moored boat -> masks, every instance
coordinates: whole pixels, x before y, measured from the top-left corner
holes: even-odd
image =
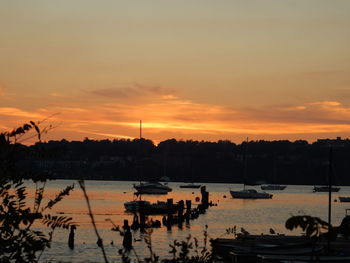
[[[283,185],[271,184],[267,185],[262,185],[261,188],[263,190],[283,190],[288,186]]]
[[[329,186],[314,186],[313,191],[314,192],[329,192]],[[341,187],[333,187],[335,186],[331,187],[331,192],[339,192],[340,188]]]
[[[256,262],[257,255],[266,254],[279,254],[277,255],[294,253],[299,254],[307,254],[312,252],[312,244],[309,239],[303,236],[266,235],[240,235],[235,238],[218,238],[211,241],[214,255],[222,257],[226,259],[230,259],[234,262]]]
[[[183,188],[196,188],[197,189],[201,187],[201,185],[192,183],[189,184],[181,185],[178,187]]]
[[[164,184],[157,182],[144,182],[146,183],[133,184],[134,188],[136,189],[138,194],[167,194],[167,193],[172,191],[172,189],[168,186]]]
[[[254,189],[242,189],[244,190],[235,191],[231,190],[230,193],[232,197],[232,198],[239,199],[268,199],[272,198],[273,195],[265,192],[259,192]]]
[[[346,255],[317,255],[313,256],[307,255],[295,255],[289,254],[291,255],[258,255],[257,258],[257,262],[264,263],[272,263],[281,262],[296,263],[317,262],[331,263],[344,262],[350,262],[350,257]]]
[[[342,202],[350,202],[350,197],[339,196],[339,201]]]
[[[273,195],[265,192],[258,192],[257,190],[253,189],[246,189],[245,186],[248,185],[255,185],[260,184],[258,185],[262,184],[259,182],[253,181],[255,182],[250,182],[247,178],[247,146],[249,142],[248,137],[245,145],[244,158],[244,166],[243,185],[243,189],[241,190],[236,191],[230,190],[230,193],[233,199],[271,199]]]
[[[149,201],[141,200],[133,200],[135,201],[131,201],[124,203],[124,206],[126,210],[126,212],[133,213],[142,212],[145,214],[163,214],[176,213],[178,210],[178,204],[174,204],[161,201],[157,201],[156,203],[150,203]]]

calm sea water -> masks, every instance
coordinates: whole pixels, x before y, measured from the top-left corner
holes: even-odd
[[[320,217],[326,221],[328,217],[328,193],[312,193],[313,186],[299,186],[289,185],[284,191],[268,191],[274,194],[273,199],[261,200],[248,200],[232,199],[228,190],[241,190],[243,185],[205,183],[210,195],[210,200],[218,205],[212,207],[202,216],[180,229],[175,225],[170,232],[164,227],[153,230],[152,241],[156,253],[161,256],[169,255],[169,245],[174,239],[183,240],[190,234],[202,241],[204,227],[208,224],[208,233],[210,238],[225,237],[226,229],[236,225],[238,229],[242,227],[252,234],[268,233],[271,227],[278,233],[291,234],[297,234],[301,232],[285,230],[284,222],[292,215],[299,215],[306,214]],[[103,262],[102,254],[96,243],[97,239],[92,228],[87,212],[87,206],[77,182],[72,180],[57,180],[46,183],[46,194],[47,198],[54,198],[55,194],[68,185],[75,183],[75,188],[71,195],[66,198],[53,209],[52,213],[62,213],[71,217],[79,225],[75,235],[75,250],[70,250],[67,245],[69,230],[57,230],[54,235],[52,247],[44,252],[41,258],[41,262]],[[110,262],[120,262],[120,257],[117,250],[122,247],[122,237],[116,232],[111,231],[112,226],[108,219],[112,220],[117,225],[122,225],[125,218],[132,222],[132,215],[125,213],[123,203],[133,199],[133,182],[121,181],[86,181],[86,186],[100,234],[103,239]],[[173,198],[175,202],[182,200],[191,200],[195,204],[195,198],[200,196],[199,189],[187,189],[179,188],[180,183],[169,182],[169,186],[174,190],[167,195],[152,196],[152,195],[145,196],[144,200],[155,201],[160,200],[164,201],[168,198]],[[333,193],[332,216],[332,223],[338,226],[344,216],[346,208],[350,208],[350,204],[335,202],[339,195],[350,196],[350,187],[342,187],[339,193]],[[143,235],[137,231],[132,233],[135,239],[134,246],[140,257],[147,256],[148,252],[143,242],[138,241]],[[33,196],[34,186],[29,184],[30,196]],[[161,219],[160,216],[152,216],[153,219]],[[260,186],[250,187],[260,190]]]

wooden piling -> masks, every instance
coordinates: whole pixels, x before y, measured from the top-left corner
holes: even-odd
[[[140,228],[143,229],[145,227],[146,223],[146,219],[145,210],[143,202],[141,202],[139,203],[139,207],[140,223]]]
[[[135,230],[139,229],[140,226],[139,219],[138,215],[135,213],[133,218],[133,222],[131,226],[131,229]]]
[[[171,230],[171,226],[173,225],[173,216],[171,211],[173,206],[173,200],[174,199],[170,198],[168,199],[167,200],[167,208],[168,212],[167,219],[167,229],[170,230]]]
[[[68,245],[70,249],[74,249],[74,235],[75,235],[74,231],[76,228],[73,224],[70,228],[70,231],[68,241]]]
[[[182,200],[181,199],[178,203],[178,215],[179,219],[181,219],[182,221],[184,209],[184,201]]]
[[[209,192],[206,191],[206,187],[204,186],[202,186],[201,189],[201,194],[202,196],[201,203],[203,207],[203,209],[207,209],[209,206]]]
[[[186,213],[190,213],[191,209],[191,200],[186,200]]]
[[[130,227],[129,226],[128,220],[124,220],[123,228],[124,230]]]
[[[185,217],[186,223],[189,223],[191,212],[191,204],[192,206],[191,200],[186,200],[186,210]]]
[[[123,247],[128,250],[130,250],[132,247],[132,234],[130,230],[129,223],[128,225],[128,220],[124,220],[124,224],[123,226],[124,232],[123,243]]]

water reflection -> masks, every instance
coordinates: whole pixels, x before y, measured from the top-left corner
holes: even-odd
[[[235,226],[244,228],[253,234],[268,233],[272,227],[277,233],[294,234],[285,229],[284,223],[291,215],[308,214],[326,219],[328,210],[328,193],[312,193],[313,186],[289,186],[284,191],[274,192],[273,199],[259,200],[252,200],[232,199],[229,195],[229,189],[241,189],[241,185],[213,184],[206,184],[207,189],[210,193],[209,199],[218,204],[218,206],[211,207],[206,213],[188,224],[184,223],[181,228],[175,226],[169,231],[164,227],[153,229],[153,241],[157,253],[161,255],[167,255],[169,245],[174,239],[183,240],[190,234],[202,240],[204,226],[209,225],[208,233],[211,238],[223,236],[227,228]],[[106,218],[111,220],[117,225],[122,225],[125,219],[132,223],[133,214],[125,213],[123,203],[133,199],[132,182],[86,181],[86,186],[97,225],[106,246],[106,251],[110,258],[119,259],[117,249],[121,247],[122,237],[117,233],[110,230],[113,226]],[[42,258],[43,261],[54,259],[69,262],[93,262],[100,261],[100,252],[96,245],[96,238],[92,229],[85,201],[82,193],[76,183],[76,189],[63,201],[53,208],[53,213],[64,213],[72,217],[79,226],[75,233],[75,251],[70,251],[67,244],[69,231],[59,230],[54,235],[52,248],[46,252]],[[150,195],[144,198],[150,202],[165,201],[169,198],[173,198],[174,203],[180,200],[191,200],[194,207],[198,204],[195,197],[200,197],[200,190],[179,188],[180,183],[168,183],[174,190],[167,195],[158,196]],[[54,198],[58,191],[74,182],[69,180],[58,180],[47,183],[46,198]],[[345,214],[346,203],[333,203],[332,218],[334,225],[339,225]],[[142,254],[147,254],[147,250],[143,242],[135,241],[142,239],[142,234],[139,230],[132,232],[136,249]],[[339,195],[349,195],[350,187],[342,187]],[[152,220],[162,220],[162,215],[151,215]],[[29,196],[33,197],[35,189],[31,186]],[[338,194],[333,194],[334,200]]]

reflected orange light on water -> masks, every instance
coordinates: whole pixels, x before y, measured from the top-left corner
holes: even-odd
[[[210,195],[210,201],[218,205],[210,208],[207,214],[201,217],[197,220],[191,223],[191,227],[201,227],[209,221],[213,229],[220,229],[224,226],[228,227],[237,224],[245,224],[247,223],[258,226],[255,231],[262,231],[261,227],[266,224],[281,225],[290,215],[305,214],[313,214],[316,216],[325,217],[328,205],[327,204],[328,200],[327,195],[318,193],[312,193],[312,187],[292,188],[293,189],[300,189],[300,191],[293,190],[280,192],[274,192],[273,198],[269,200],[252,200],[232,199],[229,193],[229,189],[225,185],[215,184],[220,186],[218,191],[215,187],[209,187]],[[122,182],[120,187],[117,182],[99,182],[89,181],[87,191],[96,221],[99,228],[110,229],[113,225],[106,219],[110,219],[117,225],[122,225],[125,218],[132,222],[133,215],[125,212],[124,203],[135,199],[132,182]],[[78,224],[80,228],[91,228],[91,224],[87,208],[86,202],[80,189],[77,186],[73,191],[50,211],[46,212],[72,217],[74,222]],[[141,198],[150,202],[165,201],[171,197],[174,203],[183,200],[191,200],[193,208],[197,206],[196,198],[201,197],[199,189],[184,189],[178,188],[178,184],[170,183],[169,185],[174,189],[167,195],[146,195]],[[48,187],[45,191],[45,198],[42,204],[45,204],[49,199],[53,199],[59,191],[59,188]],[[32,199],[34,196],[34,189],[30,187],[28,196]],[[162,216],[150,216],[155,220],[161,220]],[[343,217],[343,212],[338,207],[339,218]],[[235,186],[236,190],[242,188],[239,186]],[[246,217],[250,217],[246,223]],[[278,216],[274,213],[280,213]]]
[[[91,205],[98,227],[105,228],[111,228],[111,223],[105,219],[109,218],[118,225],[122,225],[124,219],[128,219],[131,223],[133,215],[125,213],[124,203],[135,199],[134,191],[131,189],[128,191],[104,191],[91,189],[87,191]],[[53,207],[52,210],[45,212],[72,217],[74,222],[75,222],[81,227],[91,227],[91,223],[88,212],[86,201],[82,192],[77,186],[73,191],[60,202]],[[177,192],[171,192],[167,195],[150,195],[144,196],[141,198],[153,202],[162,201],[166,202],[171,197],[175,203],[181,200],[191,200],[194,208],[200,203],[195,202],[195,198],[200,196],[198,189],[196,193],[188,192],[188,191],[179,193]],[[54,199],[58,192],[58,190],[56,189],[47,188],[44,193],[45,197],[42,204],[46,204],[50,199]],[[35,193],[34,189],[29,189],[28,194],[29,199],[33,199]],[[161,219],[161,216],[151,216],[155,219]]]

